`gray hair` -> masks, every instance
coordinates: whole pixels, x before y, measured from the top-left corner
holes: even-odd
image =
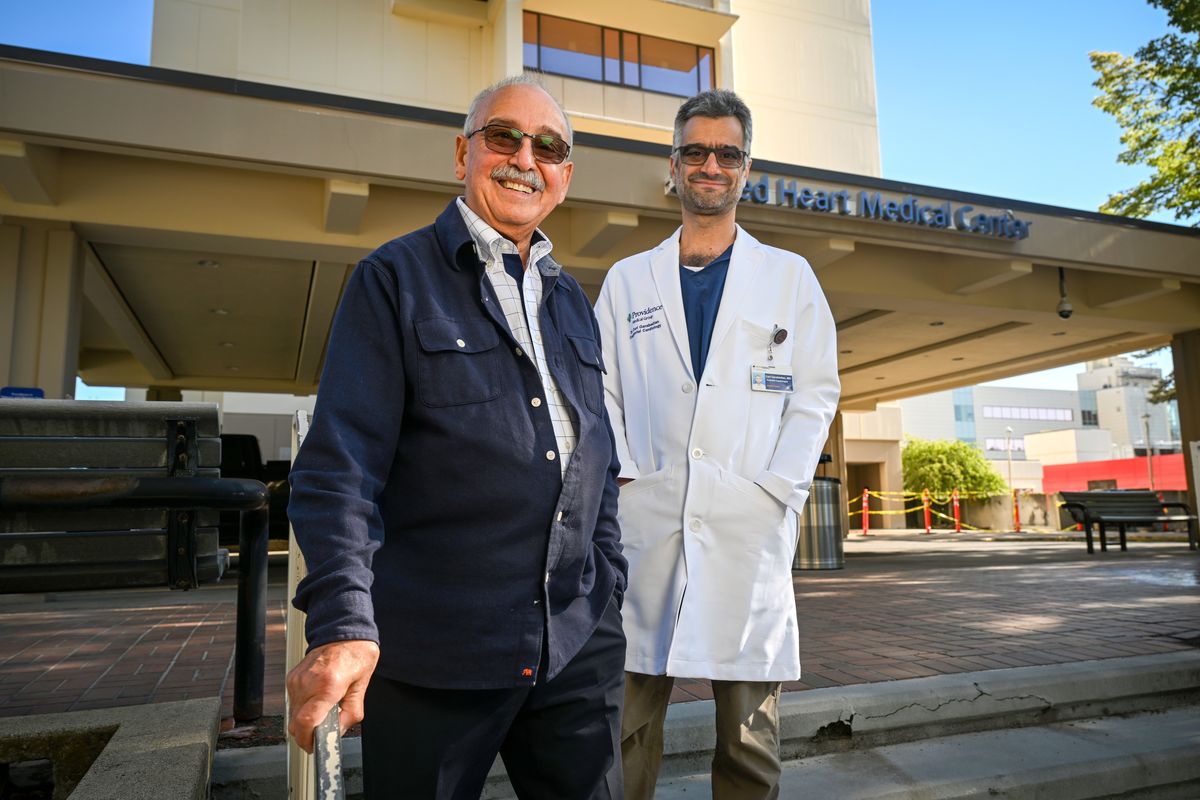
[[[534,75],[523,73],[504,78],[485,88],[476,95],[469,105],[464,122],[463,135],[467,136],[478,129],[477,116],[480,109],[497,92],[507,87],[521,85],[533,86],[542,90],[549,96],[562,116],[566,128],[564,136],[568,144],[573,144],[573,130],[565,109],[561,103],[549,91],[540,79]]]
[[[737,119],[743,131],[743,149],[749,152],[752,135],[752,124],[751,113],[747,105],[733,91],[725,89],[714,89],[699,93],[687,99],[678,109],[674,122],[673,147],[682,146],[683,129],[688,120],[694,117],[716,118],[733,117]]]

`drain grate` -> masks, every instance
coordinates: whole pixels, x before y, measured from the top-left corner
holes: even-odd
[[[53,766],[49,758],[0,764],[0,800],[52,800],[54,793]]]

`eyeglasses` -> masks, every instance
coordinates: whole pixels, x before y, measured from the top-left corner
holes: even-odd
[[[710,154],[715,154],[718,166],[727,169],[741,168],[749,154],[744,151],[732,146],[708,147],[696,144],[689,144],[674,148],[671,153],[678,154],[682,163],[692,166],[699,166],[706,163]]]
[[[485,146],[494,152],[504,154],[512,154],[518,151],[524,138],[528,137],[531,141],[533,158],[540,162],[550,164],[560,164],[565,161],[570,152],[571,146],[558,137],[550,134],[530,134],[505,125],[488,124],[468,134],[468,139],[482,132]]]

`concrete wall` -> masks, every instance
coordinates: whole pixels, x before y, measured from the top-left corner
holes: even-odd
[[[1108,430],[1096,428],[1049,431],[1025,435],[1026,458],[1040,462],[1044,465],[1064,464],[1111,459],[1112,447],[1112,437]]]
[[[254,0],[155,0],[151,65],[273,84],[463,112],[475,92],[492,79],[495,26],[469,18],[437,17],[437,3],[411,4],[419,12],[423,4],[431,18],[399,15],[385,0]]]
[[[784,4],[775,0],[734,0],[730,5],[732,12],[740,16],[731,33],[733,87],[747,102],[755,116],[754,157],[872,176],[881,172],[869,0],[796,0]]]

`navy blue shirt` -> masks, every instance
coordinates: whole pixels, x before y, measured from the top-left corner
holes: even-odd
[[[699,381],[707,358],[714,324],[719,308],[733,248],[732,244],[728,249],[702,269],[692,270],[681,265],[679,269],[682,296],[694,377]]]
[[[553,264],[544,273],[540,323],[548,368],[578,418],[577,443],[564,475],[551,455],[558,448],[546,404],[529,402],[544,393],[541,376],[513,337],[454,201],[434,224],[385,244],[361,262],[347,285],[333,327],[312,423],[291,471],[290,518],[309,571],[297,590],[294,605],[305,613],[309,648],[349,638],[380,642],[378,675],[425,687],[465,689],[525,686],[554,677],[592,635],[610,602],[620,602],[627,576],[616,517],[618,460],[605,409],[598,330],[590,303],[576,281]]]

